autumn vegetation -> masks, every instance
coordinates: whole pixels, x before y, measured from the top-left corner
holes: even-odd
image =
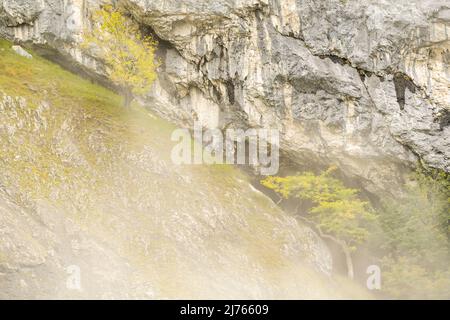
[[[348,277],[353,279],[354,275],[354,269],[351,254],[356,248],[356,246],[363,242],[367,239],[369,233],[368,226],[375,218],[368,202],[363,201],[358,198],[358,192],[356,189],[346,188],[341,181],[331,176],[334,167],[319,175],[308,172],[294,176],[282,177],[269,177],[261,181],[265,187],[273,190],[284,199],[294,198],[299,200],[299,204],[298,209],[307,208],[308,215],[299,216],[311,224],[312,222],[322,237],[331,240],[340,246],[346,258]]]
[[[402,193],[393,198],[386,198],[374,208],[368,201],[363,200],[358,190],[346,187],[343,182],[333,176],[336,168],[332,168],[320,174],[305,172],[293,176],[281,177],[268,177],[261,181],[262,185],[274,191],[279,197],[279,204],[288,201],[296,203],[296,213],[298,218],[313,226],[321,237],[334,242],[340,246],[345,257],[348,277],[353,278],[355,272],[353,266],[352,257],[362,247],[370,250],[378,259],[382,272],[382,294],[387,297],[400,298],[450,299],[450,226],[450,178],[448,174],[433,170],[419,170],[411,176]]]
[[[123,97],[125,107],[129,107],[135,96],[147,93],[150,89],[152,84],[156,78],[156,69],[158,64],[155,58],[156,42],[152,37],[142,34],[137,23],[127,17],[117,9],[110,5],[107,5],[98,10],[93,14],[92,21],[94,21],[91,29],[85,31],[84,36],[84,41],[82,46],[87,52],[94,53],[95,56],[102,60],[106,67],[106,74],[110,81],[114,83],[119,89],[120,93]]]

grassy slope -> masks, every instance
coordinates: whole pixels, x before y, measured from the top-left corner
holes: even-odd
[[[0,54],[1,52],[0,67],[2,71],[0,75],[0,85],[3,90],[38,101],[44,98],[49,99],[53,102],[61,106],[66,102],[77,102],[84,103],[91,107],[102,107],[109,106],[114,107],[119,105],[120,99],[117,95],[113,94],[108,90],[81,79],[66,71],[60,67],[32,53],[34,57],[33,59],[27,59],[20,57],[10,49],[12,45],[8,42],[0,39]]]
[[[143,108],[134,105],[130,110],[124,110],[121,106],[121,97],[111,91],[73,74],[31,52],[33,59],[27,59],[18,55],[11,50],[11,43],[0,39],[0,94],[26,99],[26,106],[16,109],[14,113],[10,110],[4,114],[3,124],[14,123],[18,126],[21,118],[29,119],[30,117],[15,115],[16,112],[22,113],[35,112],[40,109],[40,105],[44,102],[51,106],[51,111],[46,109],[38,114],[48,121],[46,130],[39,132],[41,136],[37,137],[31,133],[36,124],[26,122],[19,135],[16,134],[8,144],[3,143],[2,158],[6,164],[15,164],[10,169],[19,175],[22,183],[18,186],[22,189],[38,186],[32,178],[40,178],[44,185],[55,183],[54,179],[49,179],[51,167],[56,166],[66,174],[70,172],[70,166],[64,166],[51,148],[52,143],[65,121],[69,121],[77,137],[77,146],[85,159],[94,167],[98,164],[97,153],[91,148],[86,147],[89,143],[88,139],[99,130],[106,148],[113,148],[123,144],[130,149],[142,147],[144,141],[151,137],[155,143],[168,157],[168,151],[165,147],[169,142],[170,134],[174,127],[166,122],[156,118]],[[23,150],[16,146],[25,146]],[[30,175],[22,175],[25,171]]]
[[[151,144],[151,150],[168,163],[172,144],[170,138],[173,126],[153,116],[139,105],[125,111],[121,106],[121,98],[112,92],[70,73],[31,52],[35,58],[30,60],[19,56],[10,49],[11,43],[0,40],[0,103],[3,95],[26,98],[27,103],[21,107],[13,106],[0,113],[0,134],[12,129],[16,132],[7,138],[5,134],[0,135],[0,182],[10,189],[18,192],[17,202],[26,202],[27,198],[52,200],[53,205],[64,207],[72,219],[89,233],[116,248],[120,254],[137,266],[150,273],[149,277],[161,278],[165,274],[172,276],[164,264],[158,272],[158,264],[150,272],[146,266],[154,262],[143,253],[139,244],[127,239],[126,231],[140,236],[152,232],[159,237],[159,222],[150,216],[138,212],[145,201],[159,201],[170,210],[170,203],[192,199],[193,214],[199,222],[203,219],[201,210],[216,203],[226,211],[239,213],[245,221],[243,230],[223,229],[224,236],[219,236],[215,230],[211,236],[211,250],[216,250],[222,240],[233,236],[240,240],[238,248],[245,250],[248,256],[274,269],[283,268],[283,258],[277,248],[284,241],[280,235],[280,244],[276,243],[271,235],[275,228],[292,228],[282,222],[286,219],[275,209],[268,199],[252,192],[245,181],[246,177],[229,166],[199,167],[187,169],[194,172],[190,177],[196,188],[189,191],[186,183],[177,184],[159,175],[138,170],[128,164],[127,155],[140,155],[146,144]],[[173,260],[184,258],[176,255],[176,248],[171,241],[158,243],[154,250],[168,256],[173,249]],[[174,291],[181,293],[184,281],[180,279]],[[127,211],[132,205],[138,211],[130,215]],[[199,198],[199,190],[206,198],[203,204]],[[118,211],[109,216],[110,206]],[[42,102],[47,102],[50,107],[42,108]],[[168,178],[173,179],[177,174],[169,173]],[[122,198],[132,203],[123,205]],[[171,194],[166,197],[165,187]],[[288,229],[295,234],[300,230]],[[45,128],[35,128],[45,123]],[[75,208],[76,213],[71,213],[70,208]],[[271,249],[261,251],[261,246]],[[173,196],[178,192],[180,200]],[[154,198],[145,196],[152,193]],[[154,167],[159,171],[157,162]]]
[[[123,257],[146,270],[149,262],[140,245],[126,239],[127,233],[132,232],[138,237],[146,234],[145,230],[159,234],[159,230],[149,216],[135,210],[139,203],[158,200],[170,206],[172,199],[164,199],[164,188],[176,189],[180,194],[190,191],[164,178],[160,182],[154,172],[147,172],[148,166],[142,162],[143,169],[127,160],[128,155],[139,156],[147,146],[165,162],[170,163],[170,153],[173,143],[170,139],[174,126],[157,118],[140,106],[134,105],[127,111],[122,106],[122,98],[113,92],[69,72],[30,51],[34,59],[27,59],[16,54],[8,41],[0,40],[0,104],[4,95],[14,99],[12,104],[0,111],[0,187],[4,186],[14,195],[15,201],[21,208],[37,201],[42,201],[56,207],[86,232],[116,248]],[[221,181],[222,187],[237,188],[235,176],[245,179],[238,171],[226,166],[217,166],[209,169],[197,167],[194,171],[200,174],[205,185]],[[0,263],[15,261],[8,251],[0,252]],[[28,242],[40,247],[36,241],[23,234]],[[165,250],[168,256],[172,245],[168,244]],[[125,216],[116,221],[122,214],[129,214],[131,221]],[[123,204],[136,199],[138,204]],[[113,206],[115,213],[109,212]],[[42,108],[44,102],[48,107]]]
[[[14,171],[18,173],[25,179],[29,179],[20,172],[31,170],[38,173],[42,168],[41,178],[48,177],[50,166],[60,161],[54,154],[54,150],[44,149],[52,145],[54,137],[59,134],[57,132],[68,118],[77,138],[77,146],[82,149],[83,157],[94,167],[99,165],[98,153],[87,147],[89,137],[101,130],[101,137],[105,147],[111,149],[112,161],[115,147],[125,148],[131,151],[138,151],[149,142],[165,159],[169,160],[171,148],[175,144],[170,138],[175,126],[154,116],[147,110],[137,105],[133,105],[130,110],[125,110],[122,106],[122,97],[103,87],[81,78],[30,51],[34,59],[27,59],[16,54],[11,48],[11,43],[0,39],[0,99],[2,93],[15,97],[21,97],[27,99],[27,105],[24,109],[37,110],[42,102],[47,102],[51,107],[44,116],[50,119],[44,136],[40,136],[41,143],[32,142],[36,137],[25,132],[21,137],[22,141],[13,141],[27,148],[37,147],[36,152],[40,154],[38,162],[34,161],[31,168],[27,167],[32,163],[13,161],[17,165]],[[247,180],[246,177],[230,166],[226,165],[217,165],[206,168],[196,168],[204,172],[204,179],[208,181],[220,178],[231,183],[236,179]],[[3,159],[8,157],[7,150],[3,149]],[[13,144],[9,151],[18,152]],[[9,154],[11,161],[17,154]],[[27,149],[21,152],[28,153]]]

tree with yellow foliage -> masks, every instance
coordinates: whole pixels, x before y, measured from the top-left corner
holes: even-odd
[[[125,16],[117,9],[109,4],[94,12],[93,17],[94,24],[91,30],[86,30],[84,34],[84,41],[82,47],[87,50],[93,50],[98,57],[104,61],[108,78],[120,89],[120,93],[124,98],[124,106],[128,108],[136,95],[144,94],[149,91],[152,84],[156,77],[156,72],[157,64],[155,61],[155,53],[156,43],[152,37],[142,35],[137,24],[133,21]]]
[[[295,176],[279,177],[268,177],[261,181],[262,185],[273,190],[283,199],[287,199],[291,198],[298,199],[309,207],[308,214],[301,218],[314,225],[321,237],[331,240],[340,246],[345,254],[348,274],[349,279],[354,277],[354,269],[351,254],[355,250],[357,245],[365,241],[369,235],[368,227],[370,222],[374,220],[376,216],[372,211],[368,203],[359,199],[357,195],[357,190],[345,187],[341,181],[332,177],[331,174],[335,169],[331,168],[320,175],[316,175],[310,172],[303,173]]]

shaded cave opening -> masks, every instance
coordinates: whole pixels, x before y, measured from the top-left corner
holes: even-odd
[[[415,93],[416,91],[416,87],[412,80],[405,75],[401,73],[397,72],[394,76],[394,78],[393,79],[396,93],[397,101],[400,107],[400,110],[404,110],[405,105],[406,101],[406,89],[408,89],[411,93]]]

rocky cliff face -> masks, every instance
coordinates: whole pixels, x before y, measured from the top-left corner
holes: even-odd
[[[378,190],[397,184],[404,169],[420,160],[433,167],[449,171],[450,143],[450,4],[444,0],[399,0],[394,2],[386,0],[220,0],[214,1],[118,0],[131,16],[159,37],[163,62],[158,81],[146,98],[154,110],[164,117],[187,126],[197,120],[210,127],[268,127],[281,129],[281,145],[284,152],[297,162],[314,162],[322,165],[337,164],[347,175],[360,178],[369,190]],[[101,67],[93,58],[83,55],[77,45],[82,37],[82,29],[89,26],[89,12],[103,1],[91,0],[47,1],[3,0],[0,4],[2,33],[12,39],[48,46],[92,70],[101,71]]]
[[[11,49],[11,43],[0,41],[0,299],[23,298],[39,299],[74,298],[223,298],[333,298],[359,296],[365,292],[356,293],[331,277],[332,261],[327,247],[313,231],[282,211],[269,199],[251,186],[249,177],[232,166],[178,166],[173,163],[171,153],[176,143],[170,139],[175,127],[141,107],[123,110],[119,97],[106,89],[82,79],[41,58],[33,51],[33,60],[22,57]]]
[[[120,119],[120,115],[106,111],[98,118],[95,111],[73,105],[68,108],[45,102],[36,104],[22,97],[13,97],[0,93],[0,140],[1,144],[0,189],[0,299],[62,299],[69,298],[94,299],[205,298],[325,298],[346,296],[335,284],[327,285],[332,265],[329,251],[315,233],[278,209],[271,201],[252,187],[245,177],[233,169],[196,169],[180,168],[171,163],[169,134],[158,136],[162,126],[168,126],[148,114],[139,112]],[[140,127],[138,132],[131,133],[131,122],[145,120],[153,128]],[[147,139],[135,138],[138,133],[146,133]]]

